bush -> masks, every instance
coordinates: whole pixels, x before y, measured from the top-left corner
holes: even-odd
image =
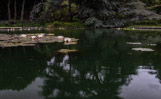
[[[35,27],[44,26],[44,24],[39,23],[41,22],[37,22],[23,21],[15,21],[17,22],[13,21],[1,21],[0,24],[1,27]]]
[[[85,25],[83,23],[79,22],[63,22],[55,21],[54,23],[53,21],[53,25],[52,23],[53,27],[84,27]]]
[[[63,25],[63,23],[58,21],[54,21],[56,22],[53,22],[53,26],[55,27],[59,27]]]
[[[135,25],[156,25],[157,26],[161,24],[156,20],[145,20],[143,21],[139,21],[132,23]]]

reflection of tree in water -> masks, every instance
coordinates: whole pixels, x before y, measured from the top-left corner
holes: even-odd
[[[88,62],[88,60],[81,60],[78,66],[75,62],[77,63],[79,59],[80,58],[76,58],[76,59],[71,56],[65,55],[62,60],[64,61],[57,60],[57,57],[52,59],[51,60],[48,64],[49,65],[47,69],[46,70],[46,77],[45,86],[43,86],[43,94],[47,99],[55,97],[60,98],[106,98],[104,97],[118,98],[117,96],[118,92],[117,91],[119,86],[125,83],[127,79],[127,73],[131,73],[132,72],[122,70],[122,68],[122,67],[117,67],[113,65],[114,67],[106,65],[100,64],[99,62],[96,66],[92,61]],[[136,69],[132,68],[130,68],[134,70]],[[123,68],[123,69],[127,69],[125,68]]]
[[[125,68],[127,71],[127,67],[123,68],[120,66],[123,65],[122,61],[122,57],[126,58],[127,54],[128,53],[125,54],[126,50],[123,50],[123,52],[117,52],[121,49],[117,49],[118,45],[120,45],[116,43],[122,43],[120,39],[116,41],[112,40],[106,40],[106,38],[103,38],[103,35],[97,34],[96,38],[93,37],[94,40],[87,38],[83,38],[83,39],[78,46],[80,46],[81,55],[77,57],[77,55],[62,55],[53,57],[48,63],[49,66],[46,70],[46,79],[42,94],[48,99],[49,98],[102,98],[109,97],[114,98],[118,98],[117,96],[118,92],[117,91],[118,87],[126,82],[126,78],[128,74],[134,72],[135,68],[131,67],[129,71],[122,72]],[[127,63],[129,62],[125,63],[123,64],[129,64]]]
[[[43,90],[42,95],[48,99],[67,99],[65,98],[72,99],[82,98],[99,99],[103,99],[107,98],[112,99],[119,99],[119,90],[120,86],[130,83],[131,79],[130,75],[138,73],[135,70],[141,65],[150,66],[154,64],[155,65],[160,62],[155,60],[152,58],[156,58],[159,60],[160,56],[155,56],[154,53],[147,53],[137,52],[131,51],[132,46],[127,45],[126,42],[131,41],[140,41],[144,42],[144,37],[140,36],[137,34],[131,36],[122,32],[116,31],[112,31],[108,33],[105,29],[101,31],[97,30],[95,31],[86,31],[86,33],[80,35],[80,39],[79,43],[77,47],[80,51],[79,55],[77,54],[61,55],[59,54],[55,56],[48,62],[48,67],[46,68],[45,83],[43,87],[42,85]]]
[[[45,61],[43,61],[43,57],[32,48],[25,48],[20,47],[22,48],[10,48],[0,49],[0,84],[0,90],[16,90],[18,91],[23,89],[27,87],[35,78],[39,76],[45,67],[46,65]]]
[[[120,86],[129,84],[132,78],[129,76],[137,73],[137,69],[140,65],[149,67],[150,66],[154,66],[154,69],[158,71],[156,76],[161,79],[161,64],[160,60],[161,60],[159,48],[154,52],[137,52],[131,51],[131,48],[139,46],[126,45],[126,42],[140,42],[147,43],[153,41],[152,43],[159,42],[156,36],[143,35],[138,33],[125,33],[121,31],[105,30],[81,30],[82,33],[76,34],[78,33],[73,32],[72,35],[67,34],[65,35],[77,37],[80,39],[78,45],[66,46],[62,43],[48,44],[38,44],[35,49],[31,48],[10,48],[0,49],[0,90],[6,90],[10,89],[19,91],[23,89],[33,81],[36,77],[41,76],[41,74],[45,69],[44,77],[45,81],[43,88],[42,95],[47,99],[54,98],[67,99],[65,98],[73,99],[82,98],[106,99],[104,98],[114,99],[118,99],[119,90]],[[78,49],[81,53],[69,54],[65,55],[57,54],[56,50],[62,49]],[[47,68],[45,70],[46,62],[46,58],[52,58],[48,62]],[[158,46],[154,48],[156,49]]]

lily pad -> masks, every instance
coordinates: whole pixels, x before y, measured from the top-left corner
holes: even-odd
[[[55,34],[46,34],[40,33],[42,34],[22,34],[18,35],[14,34],[10,35],[8,34],[0,34],[0,46],[3,47],[10,47],[25,46],[33,46],[38,43],[51,43],[60,42],[64,42],[64,39],[60,39],[56,36],[53,35]],[[73,38],[69,38],[72,40],[69,42],[68,41],[68,45],[73,44],[77,44],[78,39]]]
[[[54,36],[56,34],[49,33],[51,34],[46,34],[49,36]]]
[[[149,46],[157,46],[157,44],[146,44]]]
[[[78,50],[74,49],[62,49],[57,52],[65,54],[78,52]]]
[[[142,45],[142,43],[140,42],[127,42],[127,44],[132,45]]]
[[[137,51],[147,52],[151,52],[155,50],[148,48],[132,48],[132,50]]]
[[[78,43],[76,42],[64,42],[64,45],[76,45]]]

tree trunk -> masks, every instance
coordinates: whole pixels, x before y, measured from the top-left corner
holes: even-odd
[[[11,15],[10,4],[10,0],[8,0],[8,18],[9,22],[11,19]]]
[[[34,1],[34,7],[36,4],[37,0]]]
[[[33,10],[36,4],[37,0],[34,0],[34,4],[31,11],[30,10],[29,20],[32,21],[31,14],[31,13]]]
[[[71,0],[68,0],[68,4],[69,8],[68,8],[69,20],[72,21],[71,10]]]
[[[21,21],[25,20],[24,19],[24,10],[25,4],[25,0],[23,0],[21,13]]]
[[[16,7],[17,1],[15,0],[14,7],[14,20],[16,23],[17,15],[17,5]]]
[[[59,21],[62,21],[62,9],[63,8],[59,7]]]

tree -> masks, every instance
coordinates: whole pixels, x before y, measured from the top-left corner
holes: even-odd
[[[14,7],[14,21],[16,21],[17,17],[17,4],[16,6],[17,2],[16,0],[15,0]]]
[[[86,25],[94,27],[119,27],[123,26],[128,23],[135,22],[133,21],[148,20],[160,20],[160,16],[156,14],[156,11],[159,15],[160,11],[160,8],[153,9],[155,12],[147,10],[147,6],[151,6],[149,7],[154,8],[156,7],[150,7],[154,4],[160,5],[160,0],[35,0],[32,2],[33,0],[21,0],[21,2],[17,2],[17,0],[3,0],[1,1],[7,5],[8,5],[8,12],[7,14],[7,9],[4,9],[4,11],[0,11],[0,19],[4,19],[8,17],[8,20],[12,20],[11,19],[13,15],[15,20],[20,17],[20,20],[23,22],[24,18],[32,20],[47,21],[47,22],[56,21],[74,21],[78,19],[85,23]],[[6,8],[4,7],[6,6],[1,4],[1,9]],[[27,5],[28,9],[24,9]],[[18,6],[21,5],[23,6]]]
[[[69,20],[72,21],[71,10],[71,0],[68,0],[68,8]]]
[[[25,20],[24,19],[24,12],[25,4],[25,0],[23,0],[21,13],[21,21]]]
[[[10,4],[10,0],[8,0],[8,20],[11,20],[11,15]]]
[[[144,20],[160,20],[160,16],[153,12],[148,10],[144,7],[145,5],[144,3],[138,0],[120,0],[122,1],[115,0],[112,1],[108,0],[94,0],[96,1],[90,0],[90,1],[94,1],[90,4],[89,5],[89,1],[86,1],[85,2],[85,6],[83,10],[81,11],[79,16],[81,16],[80,18],[85,21],[85,24],[90,26],[97,27],[120,27],[125,25],[125,24],[137,21]]]

